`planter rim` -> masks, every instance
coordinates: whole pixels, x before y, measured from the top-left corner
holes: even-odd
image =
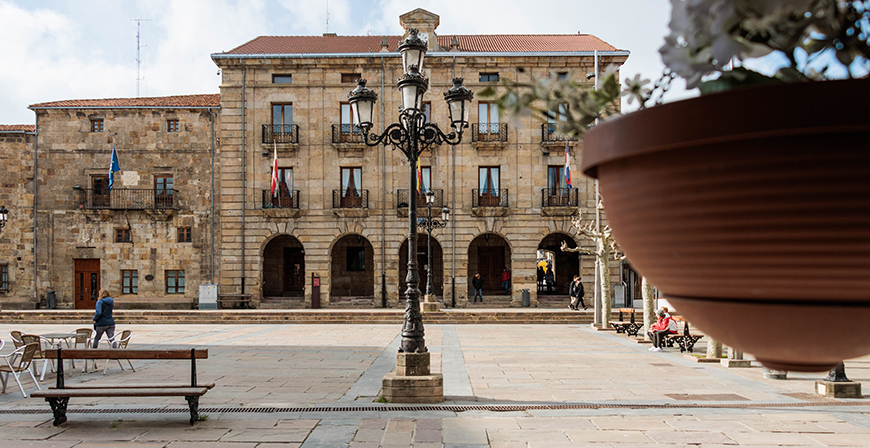
[[[763,85],[732,90],[664,104],[610,119],[594,127],[585,135],[581,171],[588,176],[598,178],[598,166],[631,157],[668,150],[739,141],[746,139],[771,138],[786,135],[816,134],[870,131],[870,78],[829,81]]]

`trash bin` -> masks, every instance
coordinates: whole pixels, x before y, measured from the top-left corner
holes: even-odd
[[[47,291],[46,294],[46,298],[47,308],[50,309],[56,309],[57,304],[56,303],[56,295],[55,291],[51,290],[53,291]]]
[[[530,307],[530,296],[529,289],[522,289],[521,299],[522,301],[522,307]]]

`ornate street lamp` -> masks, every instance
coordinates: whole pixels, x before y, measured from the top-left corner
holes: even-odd
[[[418,226],[427,231],[427,274],[426,295],[430,296],[434,294],[432,274],[432,256],[431,235],[432,229],[446,227],[449,220],[449,216],[450,210],[445,205],[442,209],[442,220],[432,219],[432,206],[435,200],[435,194],[430,188],[425,194],[427,206],[427,218],[420,218],[418,221]]]
[[[4,227],[8,219],[8,210],[4,207],[6,206],[0,206],[0,231]]]
[[[417,182],[415,170],[418,157],[427,148],[445,143],[455,145],[461,142],[463,130],[468,127],[468,113],[473,93],[463,86],[461,78],[455,78],[453,87],[443,95],[448,104],[452,132],[444,134],[437,125],[425,122],[425,116],[422,107],[422,97],[428,87],[428,81],[422,74],[423,62],[427,47],[419,37],[417,29],[409,29],[409,35],[398,47],[402,54],[404,74],[398,81],[397,86],[401,93],[402,108],[399,114],[400,123],[392,123],[379,135],[369,133],[373,125],[373,112],[377,94],[366,87],[366,80],[359,79],[357,88],[347,95],[356,119],[364,135],[364,141],[367,146],[390,145],[402,151],[409,163],[409,232],[406,302],[400,353],[427,353],[425,344],[420,303],[419,277],[416,264],[417,234],[417,208],[416,199]]]

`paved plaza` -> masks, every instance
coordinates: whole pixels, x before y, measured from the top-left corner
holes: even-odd
[[[596,331],[585,325],[426,325],[426,341],[432,356],[432,371],[444,373],[445,403],[434,405],[400,405],[378,402],[382,377],[394,368],[401,325],[273,325],[187,325],[153,324],[117,326],[134,331],[129,348],[209,348],[209,358],[197,363],[199,383],[217,383],[200,401],[201,421],[190,427],[183,398],[72,398],[67,423],[53,428],[48,404],[41,399],[22,397],[13,380],[0,399],[0,448],[27,447],[248,448],[287,447],[373,447],[456,448],[573,447],[622,448],[677,447],[870,446],[870,399],[828,399],[813,394],[814,382],[826,375],[789,373],[786,380],[764,379],[762,367],[732,368],[689,360],[673,348],[657,354],[623,335]],[[67,370],[67,382],[152,383],[162,381],[189,381],[189,361],[134,361],[135,373],[110,363],[106,376],[101,371],[85,373]],[[5,324],[0,325],[0,336],[8,342],[2,353],[9,353],[8,334],[13,329],[35,334],[74,330],[76,325]],[[846,375],[870,389],[870,356],[846,362]],[[55,375],[47,373],[43,388],[54,384]],[[705,353],[704,339],[695,350]],[[28,378],[24,386],[35,391]]]

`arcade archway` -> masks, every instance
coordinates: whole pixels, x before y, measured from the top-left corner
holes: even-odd
[[[288,235],[281,235],[272,239],[265,247],[263,251],[263,278],[262,289],[264,297],[290,297],[303,295],[305,286],[305,252],[303,246],[296,237]]]

